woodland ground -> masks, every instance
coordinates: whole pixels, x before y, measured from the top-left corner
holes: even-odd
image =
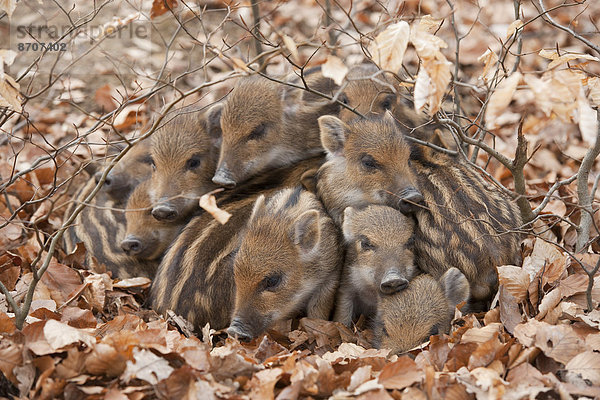
[[[144,398],[304,398],[509,399],[600,398],[600,292],[598,224],[598,164],[594,161],[600,148],[596,110],[600,103],[600,1],[491,1],[337,1],[311,0],[258,2],[261,19],[255,27],[250,2],[192,1],[66,2],[0,0],[0,168],[0,320],[0,395],[7,397],[139,399]],[[414,95],[430,115],[444,103],[437,115],[463,144],[465,136],[478,143],[465,148],[466,156],[486,171],[489,178],[522,195],[534,221],[523,227],[522,266],[498,266],[501,287],[489,312],[456,316],[450,334],[432,337],[430,343],[401,356],[369,346],[370,332],[359,323],[352,330],[333,322],[305,319],[290,321],[245,345],[214,331],[191,332],[180,318],[166,320],[144,306],[150,282],[147,278],[114,279],[97,264],[93,270],[83,265],[84,249],[68,255],[54,238],[64,227],[65,209],[77,188],[88,179],[82,167],[91,162],[103,162],[106,143],[135,138],[148,131],[164,106],[191,104],[207,107],[229,92],[236,75],[251,72],[253,61],[266,62],[270,77],[299,70],[298,66],[322,65],[334,79],[343,78],[346,67],[362,62],[370,54],[381,67],[398,73],[403,95]],[[522,164],[501,162],[515,158],[519,126],[528,145]],[[64,50],[33,51],[32,43],[65,43]],[[58,27],[59,37],[47,29],[23,36],[18,27]],[[410,42],[403,58],[400,54],[403,42]],[[124,33],[120,38],[107,36],[114,30]],[[31,306],[23,308],[30,292]]]

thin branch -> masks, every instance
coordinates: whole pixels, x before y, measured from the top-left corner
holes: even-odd
[[[583,159],[578,171],[577,188],[578,200],[581,211],[581,217],[576,244],[576,252],[582,252],[586,250],[586,243],[588,242],[593,219],[593,212],[592,205],[593,199],[590,195],[588,184],[589,174],[595,160],[600,153],[600,110],[597,110],[597,117],[599,124],[595,144],[592,148],[590,148]]]
[[[547,22],[555,27],[568,33],[578,40],[582,42],[592,49],[600,55],[600,47],[596,45],[592,42],[577,33],[570,28],[559,24],[550,16],[548,10],[546,10],[543,0],[538,0],[539,5],[542,10],[542,18]]]

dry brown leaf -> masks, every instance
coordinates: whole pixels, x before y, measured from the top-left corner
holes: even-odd
[[[350,382],[347,388],[347,391],[353,392],[360,386],[366,382],[371,379],[372,365],[366,365],[360,367],[355,370],[351,377]]]
[[[479,367],[485,367],[491,363],[495,359],[498,352],[504,348],[504,345],[500,341],[497,336],[495,336],[489,340],[480,344],[471,355],[468,362],[468,368],[472,370]]]
[[[2,10],[6,12],[9,18],[13,15],[12,14],[16,8],[18,0],[0,0],[0,10]]]
[[[5,107],[10,108],[18,112],[21,112],[21,102],[20,85],[10,76],[5,74],[4,79],[0,80],[0,107]]]
[[[127,358],[113,347],[104,343],[98,343],[93,349],[86,361],[85,369],[87,373],[94,375],[105,375],[109,377],[116,377],[121,375],[125,371]]]
[[[54,320],[48,320],[44,326],[43,331],[47,342],[53,350],[55,352],[75,343],[82,343],[90,347],[96,343],[95,337],[84,331]]]
[[[600,354],[592,351],[586,351],[576,355],[564,366],[567,371],[566,376],[566,381],[581,387],[593,386],[600,386]]]
[[[563,297],[569,297],[579,293],[585,292],[587,290],[588,282],[588,276],[581,274],[574,274],[568,276],[564,279],[560,281],[559,286],[561,293]]]
[[[522,302],[526,300],[528,292],[528,288],[530,281],[530,276],[523,268],[515,266],[497,266],[499,284],[505,288],[510,294],[516,298],[518,302]]]
[[[585,345],[579,336],[574,332],[572,327],[567,325],[553,325],[533,319],[523,324],[520,324],[515,327],[514,335],[522,344],[528,347],[535,346],[541,349],[545,355],[559,362],[565,364],[573,357],[586,349]]]
[[[228,221],[231,216],[231,214],[226,211],[219,208],[216,203],[216,199],[212,192],[202,195],[200,198],[199,204],[201,208],[202,208],[215,218],[220,224],[224,225]]]
[[[349,70],[348,68],[341,59],[333,55],[329,55],[326,61],[322,66],[322,73],[324,77],[331,78],[337,85],[341,85],[343,81]]]
[[[501,82],[496,88],[490,97],[488,103],[485,114],[486,120],[491,128],[497,128],[497,121],[502,114],[506,109],[512,100],[513,96],[522,77],[521,73],[515,72]]]
[[[472,328],[468,330],[462,335],[461,339],[461,343],[476,343],[481,344],[488,341],[493,338],[497,337],[498,333],[502,330],[502,324],[498,323],[493,323],[489,325],[481,328]]]
[[[508,40],[517,30],[523,26],[523,22],[519,19],[518,19],[514,21],[508,26],[507,31],[505,38],[505,40]]]
[[[582,89],[577,100],[577,105],[579,116],[579,127],[582,138],[589,146],[593,146],[595,143],[598,130],[598,118],[597,113],[590,105],[584,94]]]
[[[451,78],[451,74],[450,69],[452,64],[446,61],[430,60],[432,61],[423,61],[423,68],[420,69],[416,79],[414,96],[415,110],[420,112],[428,103],[429,107],[428,112],[431,116],[440,109],[441,102]]]
[[[594,56],[588,54],[574,53],[570,53],[564,54],[559,56],[556,49],[549,50],[543,49],[537,54],[552,61],[547,67],[548,70],[578,58],[587,60],[596,61],[600,61],[600,59]]]
[[[500,286],[499,293],[499,308],[500,320],[504,326],[507,331],[512,334],[515,326],[522,322],[523,318],[522,314],[521,314],[517,300],[504,286]]]
[[[104,273],[105,274],[93,274],[86,277],[84,281],[88,286],[86,292],[90,294],[86,297],[91,306],[96,310],[102,310],[104,307],[106,299],[106,291],[112,290],[113,286],[112,280],[108,275]]]
[[[174,370],[165,359],[157,356],[149,350],[134,348],[133,353],[134,362],[128,360],[126,364],[126,368],[121,378],[126,383],[135,378],[143,380],[151,384],[156,384],[160,381],[169,377],[169,376]]]
[[[506,390],[505,387],[507,384],[501,377],[499,373],[490,368],[477,368],[470,372],[463,366],[456,374],[456,379],[466,387],[467,392],[475,394],[478,399],[492,399],[501,398],[504,394]]]
[[[284,371],[280,368],[275,368],[271,369],[266,369],[255,373],[248,384],[251,389],[250,398],[270,399],[274,399],[274,387],[281,377]]]
[[[121,280],[113,284],[113,287],[122,289],[131,288],[140,288],[144,289],[149,287],[152,281],[148,278],[142,277],[135,277]]]
[[[150,18],[153,19],[164,14],[177,7],[177,0],[153,0],[152,6],[150,14]]]
[[[49,289],[51,298],[56,301],[57,305],[63,305],[77,289],[81,289],[82,280],[78,273],[74,270],[53,260],[42,277],[41,280],[46,286]]]
[[[537,320],[541,320],[552,310],[557,307],[560,302],[562,298],[560,288],[555,288],[545,295],[544,296],[538,308],[539,312],[535,317]]]
[[[493,66],[495,66],[498,60],[497,54],[488,48],[477,60],[484,63],[484,67],[478,79],[482,79],[486,83],[493,77],[494,73]]]
[[[378,378],[379,382],[383,385],[385,389],[396,389],[400,390],[410,386],[417,382],[421,382],[424,376],[423,372],[411,358],[407,356],[401,356],[393,363],[386,365],[381,372]]]
[[[408,43],[410,35],[410,28],[407,22],[402,21],[390,25],[382,32],[378,34],[374,41],[370,44],[369,49],[373,60],[381,69],[391,71],[396,73],[401,69],[404,56]]]
[[[589,89],[589,97],[591,104],[595,107],[596,107],[600,106],[600,78],[596,77],[592,77],[587,80],[587,84]]]
[[[543,393],[551,390],[552,388],[548,386],[545,377],[534,367],[528,363],[523,363],[509,371],[506,379],[510,384],[509,389],[503,398],[503,399],[514,400],[519,400],[524,398],[533,396],[534,399],[539,393]]]
[[[9,380],[15,384],[17,384],[17,381],[13,372],[13,369],[21,365],[23,361],[23,354],[22,345],[15,344],[8,341],[2,341],[0,344],[0,370]]]
[[[282,39],[285,46],[290,52],[293,59],[297,61],[299,59],[299,55],[297,47],[295,42],[292,37],[283,34]]]

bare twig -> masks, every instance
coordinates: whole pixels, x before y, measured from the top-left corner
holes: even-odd
[[[593,218],[593,210],[592,205],[593,199],[588,188],[588,184],[589,174],[595,160],[600,153],[600,123],[598,129],[595,143],[593,147],[589,149],[583,159],[577,174],[578,175],[577,184],[577,190],[579,205],[581,212],[581,217],[576,244],[576,252],[582,252],[586,250],[586,245],[589,239]],[[600,109],[597,113],[598,120],[600,121]]]
[[[547,10],[544,4],[543,0],[538,0],[538,3],[542,11],[542,18],[547,22],[553,26],[568,33],[572,36],[578,40],[582,42],[592,49],[598,54],[600,55],[600,47],[584,37],[580,35],[568,27],[561,25],[554,20],[549,14],[549,10]]]

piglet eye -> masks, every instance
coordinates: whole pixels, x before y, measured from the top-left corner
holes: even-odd
[[[265,124],[261,124],[254,128],[254,129],[250,134],[248,137],[249,140],[256,140],[260,138],[265,135],[266,131],[266,126]]]
[[[186,165],[186,169],[191,170],[195,169],[200,166],[201,161],[200,160],[200,159],[194,157],[187,160]]]
[[[370,242],[368,238],[364,237],[362,237],[359,242],[362,251],[367,251],[374,250],[375,248],[375,246]]]
[[[156,165],[153,159],[151,157],[149,160],[149,164],[150,164],[153,171],[156,171]]]
[[[349,100],[346,94],[342,94],[339,98],[339,99],[343,104],[347,105],[349,104]]]
[[[281,284],[282,280],[282,275],[278,274],[273,274],[264,278],[261,283],[261,288],[262,286],[263,290],[270,291],[274,291]]]
[[[368,155],[363,155],[361,158],[361,164],[365,169],[370,170],[374,170],[379,169],[379,165],[372,156],[367,154]]]

